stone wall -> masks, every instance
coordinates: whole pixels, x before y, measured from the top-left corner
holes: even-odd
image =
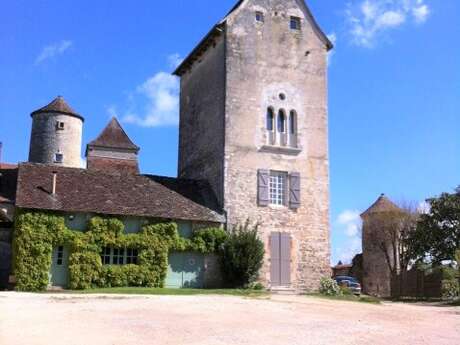
[[[38,163],[51,164],[55,164],[55,153],[63,153],[63,162],[59,165],[78,168],[81,168],[81,155],[82,131],[83,121],[79,118],[67,115],[54,113],[40,113],[34,115],[33,119],[30,146],[29,155],[29,162]],[[63,122],[65,127],[61,130],[56,130],[56,122]]]
[[[178,175],[181,178],[204,179],[208,180],[218,199],[219,205],[223,206],[223,174],[224,136],[225,90],[225,41],[221,35],[194,64],[192,68],[181,77],[180,114],[179,160]]]
[[[327,49],[295,1],[274,1],[254,0],[241,7],[228,19],[227,40],[227,71],[225,171],[225,206],[230,224],[240,223],[248,218],[259,223],[266,246],[266,258],[261,279],[270,287],[270,248],[269,237],[272,232],[290,233],[292,241],[291,270],[292,287],[299,289],[316,290],[321,276],[330,276],[329,200],[328,125],[327,102]],[[297,172],[301,174],[301,207],[297,210],[277,206],[257,207],[257,174],[258,168],[288,172]],[[294,109],[298,115],[298,151],[288,151],[266,150],[266,111],[268,106],[287,110]],[[302,18],[302,29],[298,31],[291,30],[289,26],[290,15]],[[256,23],[255,11],[264,12],[265,23]],[[285,94],[285,101],[279,98],[280,93]]]

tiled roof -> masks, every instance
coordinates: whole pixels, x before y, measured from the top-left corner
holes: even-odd
[[[98,137],[94,140],[89,143],[88,146],[95,146],[108,148],[127,149],[139,151],[139,147],[133,143],[114,116],[109,123]]]
[[[17,168],[10,167],[4,168],[4,164],[1,164],[2,168],[0,168],[0,203],[14,203],[15,199],[16,190],[17,174]]]
[[[82,116],[73,110],[67,103],[61,95],[56,98],[50,103],[44,107],[41,108],[31,113],[32,116],[36,114],[45,113],[57,113],[64,114],[72,116],[79,118],[83,121],[84,120]]]
[[[220,213],[222,213],[218,205],[217,199],[208,181],[204,180],[194,180],[190,179],[174,178],[161,176],[149,175],[145,175],[147,176],[155,181],[193,201],[199,204],[207,207]]]
[[[402,210],[388,198],[383,194],[382,194],[373,205],[366,210],[361,216],[365,216],[374,213],[395,212],[401,212]]]
[[[130,174],[110,174],[90,170],[60,167],[38,164],[25,163],[19,166],[16,206],[22,208],[74,212],[80,212],[122,216],[135,216],[195,221],[224,222],[224,217],[213,210],[200,204],[157,182],[149,176]],[[53,172],[57,173],[56,195],[52,195],[52,186]]]

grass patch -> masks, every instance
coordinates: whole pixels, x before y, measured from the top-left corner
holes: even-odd
[[[141,288],[121,287],[119,288],[102,288],[83,290],[62,291],[63,293],[80,294],[114,294],[137,295],[166,295],[179,296],[202,295],[225,295],[234,296],[255,297],[264,296],[268,294],[266,291],[243,289],[182,289],[160,288]]]
[[[317,297],[319,298],[338,301],[342,301],[357,302],[361,303],[380,304],[381,300],[375,297],[365,295],[357,296],[353,295],[331,296],[327,296],[317,293],[313,294],[308,294],[307,296]]]
[[[460,299],[458,299],[454,301],[449,303],[448,305],[453,306],[460,306]]]

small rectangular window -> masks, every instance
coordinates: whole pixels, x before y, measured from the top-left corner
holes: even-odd
[[[55,163],[62,163],[63,161],[63,157],[64,157],[62,153],[56,153],[55,156]]]
[[[113,251],[113,264],[116,265],[123,265],[124,263],[124,249],[114,248]]]
[[[262,13],[263,12],[257,11],[255,15],[256,21],[262,23],[264,22],[264,14]]]
[[[138,263],[138,250],[136,249],[128,248],[127,251],[126,260],[126,264],[130,264],[137,265]]]
[[[56,130],[64,130],[65,126],[64,122],[58,121],[56,123]]]
[[[102,264],[105,265],[110,265],[111,263],[111,259],[110,261],[111,255],[111,248],[107,247],[105,247],[102,249],[101,260]]]
[[[290,19],[290,29],[295,30],[301,30],[301,19],[298,17],[291,16]]]
[[[287,172],[270,171],[270,183],[269,187],[270,199],[270,203],[273,205],[286,205]]]
[[[57,258],[56,263],[58,266],[62,266],[63,264],[63,256],[64,248],[63,246],[59,246],[57,250]]]

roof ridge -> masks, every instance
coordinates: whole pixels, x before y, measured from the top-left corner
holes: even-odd
[[[129,149],[139,151],[140,149],[130,138],[119,122],[116,117],[112,117],[110,121],[98,136],[97,138],[92,141],[88,143],[88,146],[98,146],[103,147],[125,149]]]

